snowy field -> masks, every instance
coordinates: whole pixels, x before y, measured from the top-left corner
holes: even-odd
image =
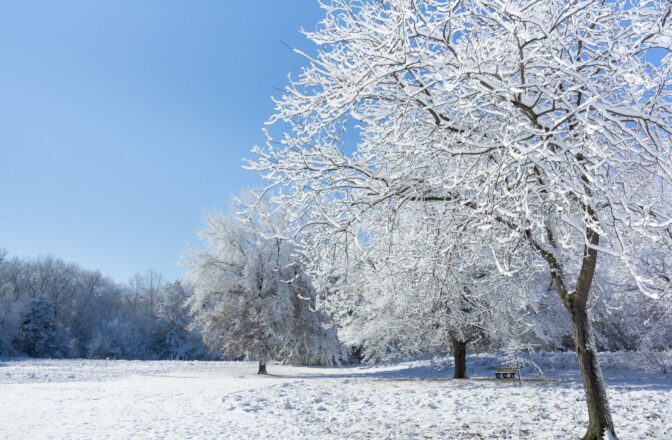
[[[560,439],[579,438],[587,421],[584,398],[571,352],[534,358],[544,370],[543,377],[524,371],[522,386],[517,382],[490,380],[492,368],[500,364],[494,356],[482,355],[469,357],[471,379],[462,381],[449,380],[453,367],[444,359],[427,359],[370,367],[313,368],[269,365],[269,377],[256,376],[256,364],[245,362],[167,362],[63,360],[0,360],[0,439],[202,438],[251,439],[422,439],[431,438],[454,439]],[[602,356],[616,424],[621,439],[672,439],[672,377],[659,374],[640,359],[626,354]]]

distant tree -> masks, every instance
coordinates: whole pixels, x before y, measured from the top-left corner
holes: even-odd
[[[111,317],[103,321],[96,327],[87,347],[87,356],[91,358],[132,359],[143,359],[147,358],[147,346],[149,343],[143,336],[134,321],[116,313],[117,316]]]
[[[155,342],[156,340],[156,334],[159,324],[159,319],[163,289],[165,283],[161,274],[152,270],[149,270],[143,273],[137,273],[129,280],[124,297],[126,308],[139,332],[142,340],[147,342],[140,357],[147,358],[157,357]]]
[[[206,217],[206,227],[199,235],[206,245],[206,250],[189,252],[187,263],[190,269],[188,277],[195,290],[191,305],[197,323],[202,329],[206,344],[220,350],[227,357],[247,356],[259,360],[258,374],[266,374],[268,361],[273,358],[285,361],[298,361],[306,363],[320,363],[337,361],[340,356],[340,347],[334,333],[324,329],[321,317],[310,310],[312,292],[301,268],[301,262],[294,256],[292,246],[283,238],[280,217],[252,217],[239,221],[216,213]]]
[[[35,357],[64,357],[67,351],[67,345],[65,336],[56,321],[53,303],[50,299],[44,296],[38,296],[31,301],[27,311],[24,316],[16,344],[22,352]]]
[[[186,287],[180,280],[166,284],[161,291],[158,319],[156,327],[153,346],[161,358],[182,359],[207,358],[209,354],[207,348],[203,345],[201,332],[197,329],[191,328],[192,320],[188,303],[193,292],[190,287]]]
[[[365,359],[372,360],[401,356],[452,350],[454,356],[455,378],[467,378],[466,354],[468,345],[493,346],[512,334],[521,335],[529,326],[523,323],[524,312],[537,291],[528,288],[517,278],[499,277],[497,268],[486,255],[476,260],[469,254],[486,254],[477,244],[462,247],[447,254],[455,239],[430,221],[429,206],[419,210],[400,213],[394,220],[394,225],[384,231],[373,230],[358,249],[338,249],[341,253],[328,260],[331,275],[325,289],[331,293],[322,300],[322,307],[330,312],[338,324],[344,342],[361,347]],[[509,300],[514,294],[518,301]]]
[[[0,253],[0,355],[13,355],[17,353],[12,344],[18,335],[20,325],[22,308],[21,297],[17,286],[19,275],[21,268],[18,260],[14,259],[10,260],[6,258],[7,252],[3,250]]]
[[[77,278],[77,274],[81,269],[74,264],[70,264],[52,256],[47,256],[38,258],[28,264],[29,265],[25,280],[27,289],[31,297],[35,298],[42,295],[48,297],[52,302],[56,316],[60,318],[62,314],[66,313],[73,299]]]

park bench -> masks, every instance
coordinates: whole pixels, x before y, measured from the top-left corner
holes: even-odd
[[[495,373],[495,377],[498,379],[514,379],[516,375],[516,369],[514,368],[496,368]]]

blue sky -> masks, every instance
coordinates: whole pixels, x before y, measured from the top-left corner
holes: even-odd
[[[29,257],[52,254],[124,281],[140,270],[155,269],[170,279],[179,277],[183,269],[175,265],[187,242],[194,241],[204,213],[215,208],[225,210],[233,194],[262,183],[252,172],[241,170],[241,162],[253,145],[263,143],[261,128],[274,109],[270,98],[285,84],[288,71],[297,72],[302,59],[290,52],[280,40],[294,47],[311,48],[298,30],[314,28],[321,15],[315,0],[203,1],[127,0],[111,2],[25,0],[0,4],[0,245],[13,256]]]

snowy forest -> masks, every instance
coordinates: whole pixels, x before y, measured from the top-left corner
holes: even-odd
[[[123,285],[115,282],[96,271],[85,270],[75,264],[67,263],[53,256],[29,260],[9,258],[4,250],[0,255],[0,354],[7,356],[23,355],[37,357],[70,358],[161,359],[206,359],[212,356],[203,343],[199,333],[190,329],[191,318],[186,302],[193,292],[179,281],[166,282],[160,274],[152,271],[137,275]]]
[[[102,274],[53,257],[22,259],[0,251],[0,355],[42,358],[252,361],[258,375],[272,375],[283,366],[373,366],[443,355],[451,360],[453,379],[471,378],[471,359],[496,353],[505,366],[530,367],[537,353],[565,353],[572,358],[581,394],[584,439],[616,439],[620,424],[609,401],[614,394],[605,381],[600,360],[613,354],[637,356],[641,365],[672,381],[672,7],[669,1],[501,0],[329,0],[321,3],[322,17],[314,30],[304,32],[315,51],[293,50],[304,64],[273,101],[275,109],[264,129],[267,144],[254,147],[242,167],[263,178],[264,186],[240,193],[225,211],[207,214],[194,244],[186,247],[179,262],[186,275],[171,282],[152,270],[121,284]]]

